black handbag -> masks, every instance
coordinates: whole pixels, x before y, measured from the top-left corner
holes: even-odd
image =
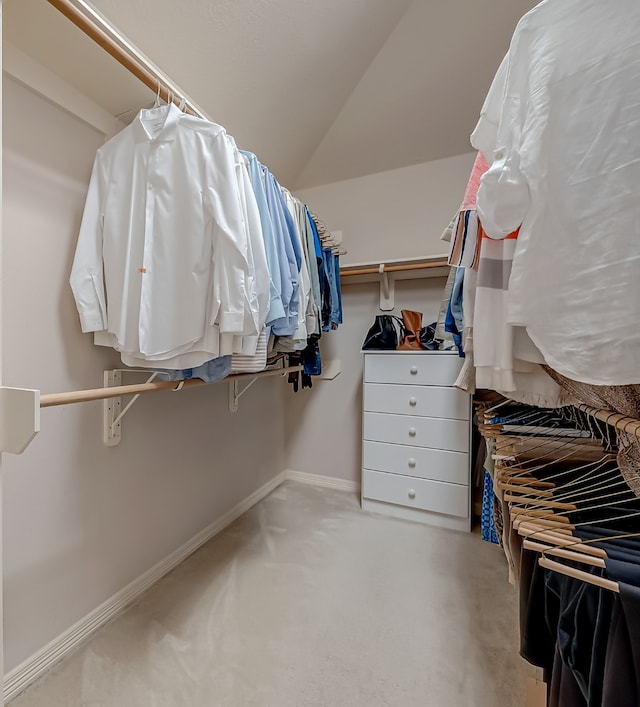
[[[435,338],[436,324],[435,322],[431,324],[421,328],[419,338],[420,342],[425,349],[430,350],[438,350],[442,342]]]
[[[364,350],[395,350],[401,338],[403,327],[402,322],[396,317],[392,315],[377,315],[374,323],[366,335],[362,348]]]

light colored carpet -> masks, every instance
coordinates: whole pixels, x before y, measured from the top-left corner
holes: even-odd
[[[478,535],[447,531],[362,512],[356,495],[287,482],[168,575],[122,616],[98,632],[92,640],[10,703],[13,707],[523,707],[527,668],[517,653],[517,597],[507,580],[502,550],[481,541]]]

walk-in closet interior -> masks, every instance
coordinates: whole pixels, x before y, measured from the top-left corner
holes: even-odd
[[[321,0],[2,0],[2,192],[0,348],[0,462],[2,513],[0,657],[4,678],[2,704],[29,707],[640,707],[640,428],[639,243],[640,8],[631,0]]]

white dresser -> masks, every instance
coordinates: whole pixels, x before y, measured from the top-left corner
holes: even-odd
[[[365,351],[364,356],[362,508],[407,519],[459,530],[471,530],[471,503],[470,480],[471,396],[453,387],[463,362],[455,352],[407,352]]]

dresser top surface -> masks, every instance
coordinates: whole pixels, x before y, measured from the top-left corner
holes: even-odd
[[[378,350],[361,350],[362,355],[391,355],[395,356],[410,355],[416,355],[458,356],[458,352],[455,350]]]

